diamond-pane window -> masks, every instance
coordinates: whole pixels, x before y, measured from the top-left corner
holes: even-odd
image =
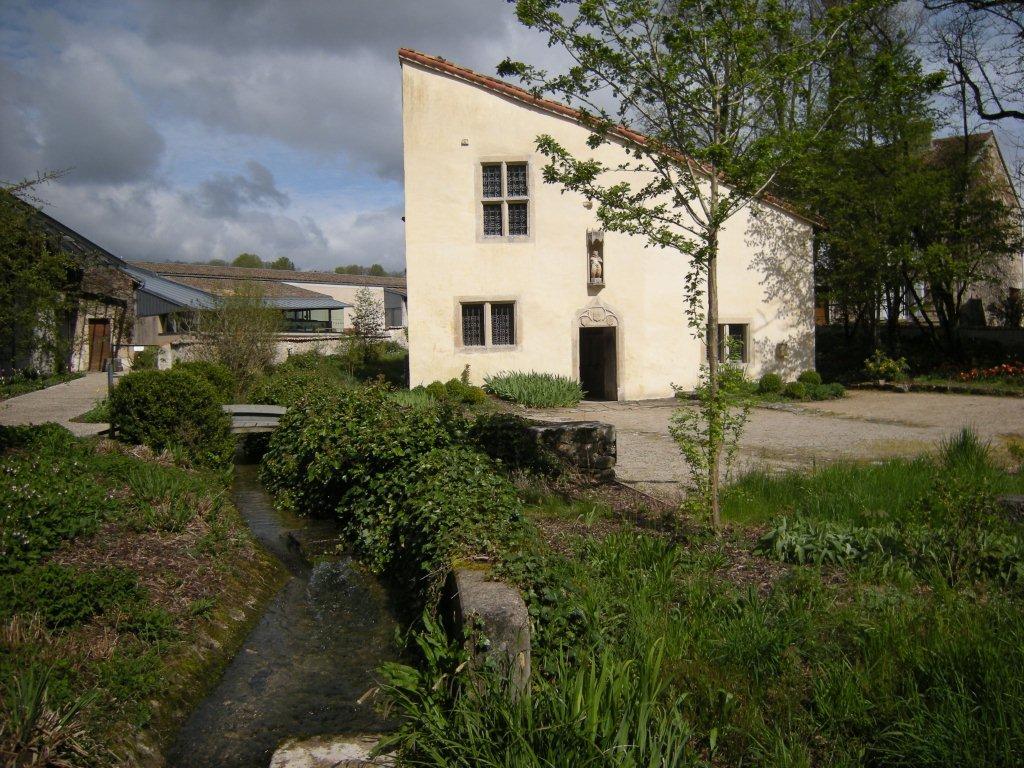
[[[502,205],[499,203],[483,204],[483,231],[485,236],[499,236],[503,234],[502,217]]]
[[[502,198],[502,185],[501,176],[502,166],[499,164],[488,164],[482,166],[483,198]]]
[[[528,234],[528,215],[526,203],[508,203],[509,230],[509,234],[523,236]]]
[[[506,164],[506,185],[508,197],[526,197],[528,194],[527,181],[527,166],[524,164]]]
[[[484,304],[462,304],[462,338],[464,346],[484,346]]]
[[[498,304],[491,304],[491,345],[515,345],[514,304],[510,303]]]

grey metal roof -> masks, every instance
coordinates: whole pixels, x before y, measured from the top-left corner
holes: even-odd
[[[284,310],[297,309],[342,309],[353,305],[323,295],[322,298],[306,297],[268,297],[264,299],[267,304]]]
[[[218,306],[222,298],[208,292],[166,278],[145,269],[129,265],[123,269],[141,284],[137,292],[136,312],[138,316],[148,316],[159,315],[182,309],[211,309]],[[305,309],[343,309],[352,305],[320,294],[307,297],[265,297],[264,302],[269,306],[284,310]]]
[[[137,294],[136,309],[138,317],[165,314],[176,309],[192,308],[197,309],[211,309],[217,306],[219,300],[209,293],[171,281],[145,269],[127,265],[122,269],[140,283]]]

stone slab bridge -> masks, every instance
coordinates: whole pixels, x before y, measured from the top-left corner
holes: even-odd
[[[231,432],[237,434],[270,433],[278,427],[280,417],[287,413],[287,408],[281,406],[248,404],[230,404],[223,406],[223,410],[231,416]]]

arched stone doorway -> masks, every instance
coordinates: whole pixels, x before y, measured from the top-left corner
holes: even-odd
[[[621,400],[621,387],[622,333],[620,316],[612,309],[596,299],[591,304],[576,313],[573,330],[574,369],[589,400]]]

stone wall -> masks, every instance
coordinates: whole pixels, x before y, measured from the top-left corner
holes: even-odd
[[[489,656],[509,678],[511,689],[516,695],[526,691],[529,685],[531,661],[530,617],[525,602],[517,589],[503,582],[489,580],[488,571],[471,569],[455,569],[449,575],[445,585],[440,606],[442,618],[451,637],[473,644],[473,664],[480,665]]]
[[[527,428],[539,445],[557,454],[567,466],[602,482],[614,481],[617,456],[616,434],[614,426],[602,422],[590,421],[546,422],[534,421]]]

